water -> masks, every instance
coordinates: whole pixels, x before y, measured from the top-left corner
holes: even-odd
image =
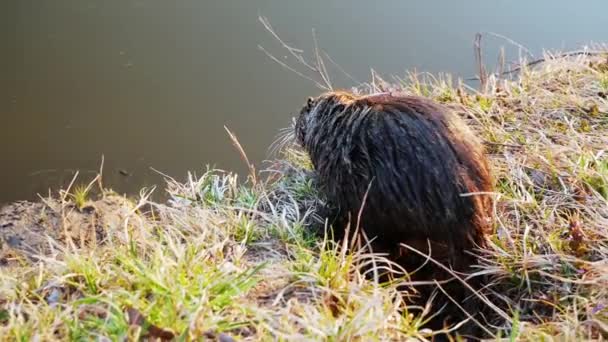
[[[510,37],[537,53],[543,48],[560,49],[577,48],[584,43],[605,41],[608,36],[608,4],[604,1],[443,1],[408,2],[400,0],[378,2],[310,0],[306,1],[225,0],[219,1],[93,0],[4,0],[0,5],[1,32],[0,91],[0,202],[32,198],[69,182],[75,170],[80,170],[82,183],[93,176],[105,155],[104,182],[121,192],[135,193],[143,186],[162,185],[162,180],[150,167],[182,180],[188,170],[202,172],[207,164],[230,170],[243,171],[244,166],[224,130],[225,125],[235,132],[251,159],[258,164],[267,157],[267,148],[280,128],[286,126],[307,97],[320,92],[312,83],[278,66],[257,48],[261,45],[281,60],[286,54],[258,21],[259,14],[268,17],[278,34],[292,45],[310,52],[313,45],[311,30],[315,29],[322,48],[357,80],[367,81],[371,67],[383,75],[403,75],[407,69],[471,76],[475,74],[472,42],[476,31],[491,31]],[[499,46],[504,45],[513,57],[518,50],[503,40],[487,37],[486,52],[489,61],[495,60]],[[350,87],[354,83],[334,69],[332,81],[338,87]]]

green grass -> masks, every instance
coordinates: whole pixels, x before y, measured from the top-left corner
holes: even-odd
[[[324,202],[310,173],[311,165],[306,155],[291,145],[284,144],[280,157],[269,168],[267,181],[261,175],[241,182],[235,174],[209,169],[199,176],[191,172],[183,183],[169,178],[165,187],[170,199],[162,204],[149,200],[149,192],[142,191],[141,197],[101,206],[117,194],[101,187],[93,197],[90,187],[74,187],[67,196],[45,199],[47,213],[57,212],[61,221],[45,220],[48,227],[61,232],[52,251],[38,259],[27,258],[26,251],[13,250],[0,272],[0,340],[135,340],[145,337],[173,336],[177,340],[212,339],[224,334],[240,340],[261,341],[317,340],[321,341],[430,339],[435,332],[420,329],[432,311],[416,317],[405,308],[396,283],[378,283],[363,274],[373,262],[381,272],[389,261],[358,248],[347,251],[326,237],[316,235],[310,227],[323,230],[322,207]],[[490,76],[484,93],[470,88],[446,75],[410,74],[395,84],[402,92],[430,97],[454,109],[485,142],[496,182],[495,228],[479,269],[492,279],[484,294],[506,317],[493,321],[492,333],[512,341],[573,341],[608,338],[608,102],[599,92],[608,90],[604,68],[606,56],[581,56],[549,59],[510,81]],[[74,227],[68,224],[75,215],[98,215],[119,218],[102,220],[97,242],[80,243],[61,234],[72,234]],[[95,213],[81,210],[90,204]],[[82,225],[99,223],[81,220]]]
[[[77,185],[74,189],[72,193],[70,195],[76,207],[80,210],[82,210],[86,204],[88,200],[89,192],[89,188],[85,185]]]

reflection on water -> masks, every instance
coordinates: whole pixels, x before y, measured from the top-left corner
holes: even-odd
[[[442,1],[408,2],[397,0],[380,2],[311,0],[307,1],[230,0],[226,1],[96,0],[56,0],[52,1],[8,0],[0,4],[2,51],[0,64],[0,202],[35,197],[35,193],[70,181],[74,170],[80,170],[83,183],[97,171],[103,154],[105,182],[120,191],[133,192],[146,185],[160,184],[160,178],[150,167],[181,179],[187,170],[204,170],[206,164],[240,171],[244,168],[223,127],[227,126],[236,133],[251,159],[259,163],[266,157],[266,150],[279,128],[286,126],[305,98],[319,92],[312,84],[272,62],[258,48],[258,43],[281,59],[285,53],[257,20],[260,14],[268,17],[279,34],[295,46],[311,51],[311,29],[316,30],[322,48],[357,80],[367,81],[370,67],[383,74],[403,74],[407,68],[434,72],[447,71],[466,76],[473,75],[472,39],[477,31],[493,31],[512,38],[537,52],[542,48],[574,48],[585,42],[606,40],[608,5],[605,1],[587,1],[584,6],[573,1]],[[334,69],[332,81],[338,87],[350,87],[354,83]],[[498,46],[507,43],[494,38],[487,48],[487,57],[494,59]],[[509,45],[512,57],[518,50]]]

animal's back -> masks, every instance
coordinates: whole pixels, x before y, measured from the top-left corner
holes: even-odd
[[[329,199],[339,210],[337,214],[341,225],[349,218],[352,225],[359,223],[370,238],[376,237],[379,244],[411,243],[417,246],[429,239],[441,245],[445,244],[452,253],[483,244],[483,237],[488,225],[486,219],[490,209],[489,200],[486,195],[470,194],[491,191],[492,183],[482,148],[473,135],[454,115],[441,106],[422,98],[407,96],[378,96],[361,98],[350,104],[351,108],[347,113],[337,114],[325,125],[323,134],[331,138],[324,142],[335,149],[318,149],[312,156]],[[364,199],[360,222],[356,222]]]

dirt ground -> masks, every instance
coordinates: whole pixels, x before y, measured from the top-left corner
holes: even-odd
[[[122,227],[132,205],[123,197],[116,195],[109,195],[99,200],[87,202],[81,209],[70,203],[63,203],[55,199],[47,199],[36,202],[23,201],[5,205],[0,210],[0,267],[17,264],[27,259],[34,260],[44,256],[56,254],[61,249],[67,246],[83,247],[98,244],[103,244],[108,232]]]

